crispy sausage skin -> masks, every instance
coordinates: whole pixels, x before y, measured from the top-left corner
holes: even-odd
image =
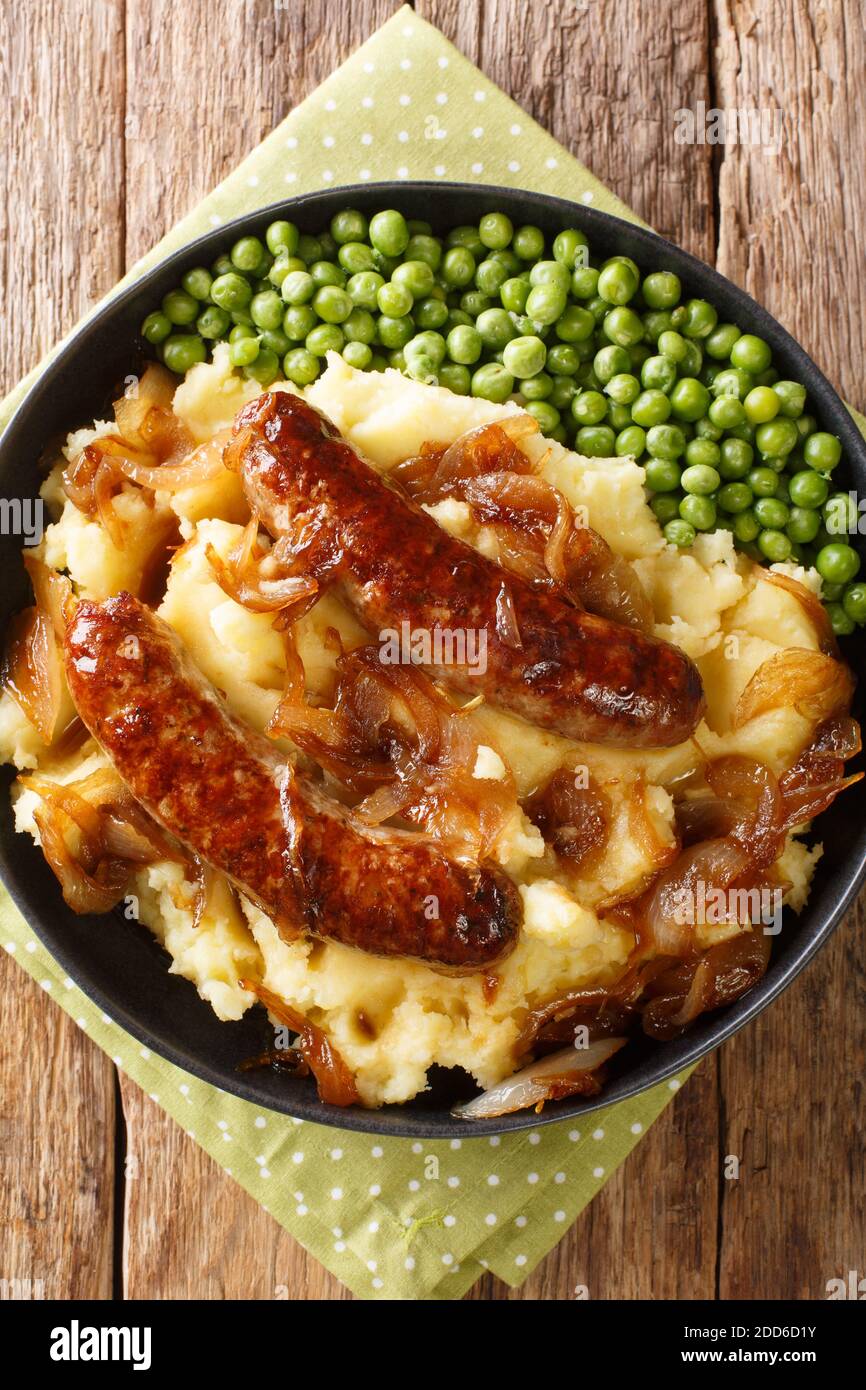
[[[442,529],[426,512],[363,462],[319,412],[295,394],[269,391],[240,411],[224,459],[241,475],[249,503],[297,570],[337,584],[367,629],[381,633],[409,624],[409,629],[486,634],[486,663],[430,665],[436,678],[470,695],[484,694],[490,702],[573,739],[632,747],[665,747],[684,741],[693,733],[705,705],[699,673],[687,656],[671,645],[573,607],[555,594],[538,592]],[[509,590],[522,645],[517,647],[500,636],[498,620],[504,585]]]
[[[467,864],[450,859],[437,844],[411,833],[364,826],[308,778],[282,762],[274,746],[230,715],[215,691],[190,662],[172,629],[136,599],[124,593],[100,603],[80,602],[66,631],[66,673],[78,713],[138,800],[168,830],[262,907],[288,940],[303,932],[384,956],[407,956],[457,974],[485,968],[508,953],[516,943],[521,917],[520,898],[510,878],[493,863]]]

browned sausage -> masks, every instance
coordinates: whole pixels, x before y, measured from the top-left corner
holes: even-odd
[[[687,656],[673,646],[572,606],[556,594],[539,592],[444,531],[426,512],[363,462],[321,414],[295,394],[270,391],[240,411],[225,458],[241,474],[249,503],[278,542],[277,553],[290,556],[293,569],[336,583],[367,628],[380,634],[387,630],[486,635],[486,665],[422,660],[443,682],[472,695],[480,694],[531,722],[574,739],[636,747],[661,747],[680,743],[692,734],[705,705],[699,673]],[[501,625],[503,588],[507,590],[521,645]]]
[[[520,898],[510,878],[493,863],[469,864],[450,859],[436,843],[409,832],[365,826],[305,776],[283,763],[273,745],[235,719],[190,660],[170,627],[128,593],[98,603],[80,602],[66,632],[66,670],[78,713],[136,797],[161,824],[260,905],[288,940],[304,932],[383,956],[409,956],[458,974],[487,967],[514,947],[521,918]]]

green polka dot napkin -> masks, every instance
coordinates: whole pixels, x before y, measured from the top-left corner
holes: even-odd
[[[447,1299],[460,1297],[486,1268],[516,1287],[551,1249],[666,1105],[681,1082],[666,1083],[632,1101],[590,1115],[580,1128],[566,1121],[512,1137],[474,1138],[435,1142],[361,1136],[265,1112],[197,1080],[142,1048],[93,1005],[49,956],[0,889],[0,941],[92,1039],[318,1259],[362,1298]],[[437,179],[518,186],[572,197],[627,218],[634,215],[408,6],[399,12],[268,137],[211,195],[130,272],[127,281],[212,226],[291,194],[384,178]],[[0,407],[0,424],[5,424],[33,376]]]

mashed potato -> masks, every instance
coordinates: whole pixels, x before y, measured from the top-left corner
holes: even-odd
[[[782,769],[797,758],[812,728],[793,708],[775,709],[735,729],[733,715],[739,697],[760,664],[784,647],[818,648],[814,629],[797,598],[760,578],[723,531],[700,537],[688,554],[666,545],[644,495],[643,470],[631,459],[585,459],[535,434],[525,444],[542,471],[619,553],[632,561],[654,607],[657,634],[681,646],[698,664],[707,691],[708,711],[693,740],[668,750],[623,750],[571,742],[486,705],[469,714],[479,744],[474,777],[497,780],[512,775],[520,799],[530,796],[561,766],[585,765],[612,806],[613,832],[599,860],[578,879],[568,878],[536,828],[519,807],[504,828],[494,852],[518,882],[525,918],[518,948],[490,977],[446,977],[416,962],[375,958],[339,945],[304,940],[286,943],[262,911],[218,884],[202,921],[194,926],[194,887],[177,863],[161,862],[137,873],[131,891],[138,915],[165,946],[175,971],[192,981],[221,1019],[238,1019],[251,1002],[238,979],[255,978],[325,1028],[353,1071],[366,1105],[406,1101],[424,1088],[430,1065],[462,1067],[487,1087],[513,1070],[515,1041],[527,1011],[566,990],[611,982],[623,968],[633,944],[632,934],[603,916],[604,904],[637,888],[675,848],[673,801],[666,788],[710,757],[742,752]],[[68,571],[78,593],[96,599],[139,584],[155,516],[178,525],[185,542],[174,557],[160,611],[240,719],[263,731],[280,698],[285,668],[282,643],[268,615],[247,612],[219,588],[206,555],[208,544],[224,557],[238,543],[247,514],[234,474],[172,496],[157,494],[154,508],[133,490],[120,503],[133,542],[120,552],[100,524],[85,517],[64,497],[58,465],[42,491],[54,518],[39,552],[48,565]],[[516,413],[516,404],[497,405],[411,382],[396,372],[360,373],[332,355],[327,370],[306,394],[382,472],[429,440],[450,442],[472,428]],[[175,393],[174,410],[200,444],[229,427],[236,411],[261,389],[232,372],[225,347],[218,347],[213,362],[196,366]],[[311,702],[325,702],[332,692],[335,657],[325,631],[335,627],[347,649],[365,640],[364,632],[335,596],[328,593],[296,627]],[[66,782],[87,774],[103,757],[91,740],[71,758],[47,749],[7,693],[0,698],[0,757]],[[487,553],[496,547],[462,502],[448,501],[430,509],[439,525]],[[819,851],[790,840],[783,861],[792,906],[803,906]],[[22,791],[15,804],[17,828],[38,838],[32,792]],[[69,458],[110,424],[69,437]],[[653,833],[634,834],[635,804]],[[800,573],[801,581],[818,588],[818,576]]]

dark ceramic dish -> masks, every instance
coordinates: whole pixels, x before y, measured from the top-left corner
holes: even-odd
[[[788,912],[765,977],[751,992],[727,1009],[702,1017],[684,1039],[662,1044],[635,1040],[611,1063],[611,1079],[601,1099],[550,1104],[539,1117],[532,1111],[474,1125],[451,1118],[450,1106],[476,1089],[466,1075],[433,1069],[429,1091],[411,1103],[373,1111],[320,1105],[312,1080],[299,1081],[267,1071],[239,1072],[238,1063],[260,1051],[269,1032],[262,1009],[252,1009],[241,1023],[221,1023],[188,982],[168,974],[168,959],[145,928],[121,918],[77,917],[63,903],[56,880],[27,836],[15,833],[8,798],[12,772],[5,768],[0,821],[0,870],[18,906],[51,953],[98,1006],[149,1048],[216,1086],[259,1105],[305,1119],[368,1132],[436,1139],[508,1132],[572,1117],[644,1091],[707,1054],[759,1013],[791,982],[838,925],[866,872],[866,783],[855,786],[819,821],[824,848],[807,909],[800,918]],[[49,440],[104,414],[124,376],[141,365],[140,322],[189,267],[215,260],[242,233],[261,233],[274,217],[289,217],[307,232],[320,230],[340,208],[353,205],[368,213],[386,206],[433,222],[437,231],[477,220],[487,211],[505,210],[516,224],[534,223],[550,234],[570,225],[585,230],[595,255],[628,254],[643,270],[667,268],[677,272],[687,293],[710,299],[721,315],[768,340],[782,374],[805,383],[821,427],[841,437],[845,462],[838,483],[866,493],[866,444],[835,391],[791,336],[744,292],[704,264],[653,233],[581,205],[516,190],[455,185],[391,183],[332,190],[292,199],[217,229],[177,253],[113,299],[77,333],[37,380],[0,441],[0,495],[9,498],[36,496],[39,457]],[[2,536],[3,580],[0,615],[4,630],[10,616],[31,601],[17,537]],[[846,657],[856,667],[862,658],[862,645],[849,638]]]

